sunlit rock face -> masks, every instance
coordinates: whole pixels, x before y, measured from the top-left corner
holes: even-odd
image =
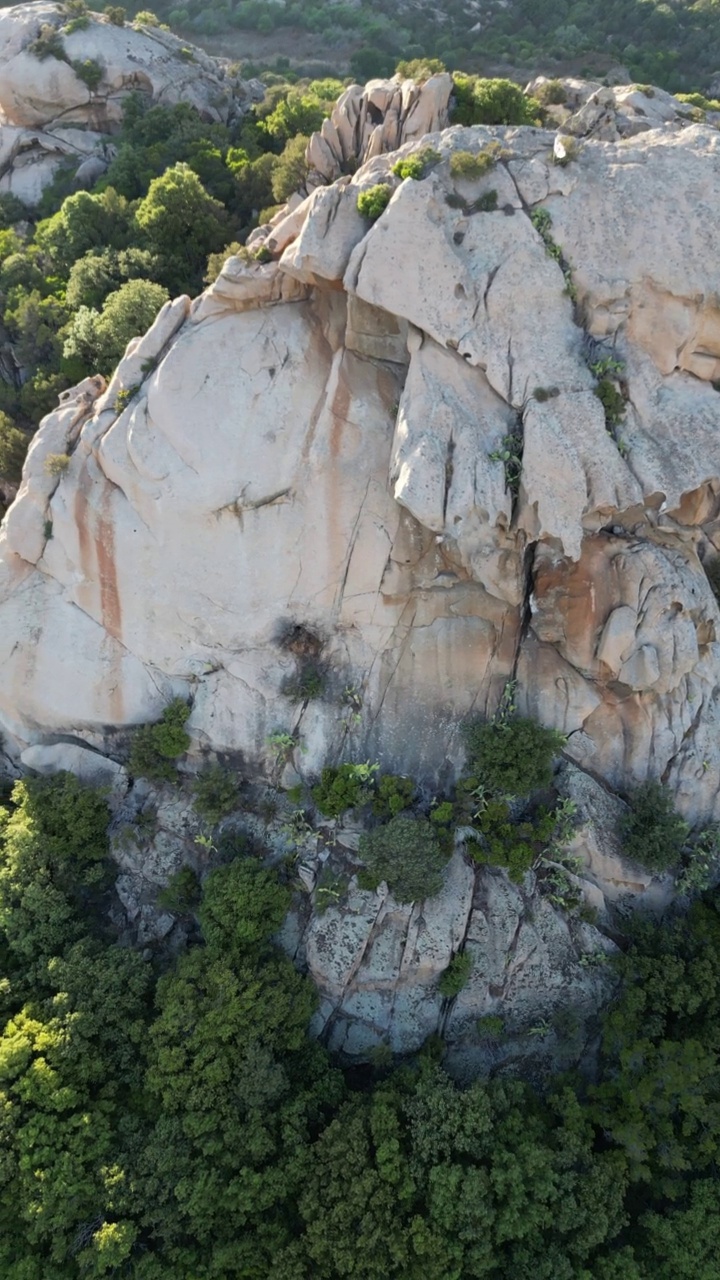
[[[426,135],[387,129],[402,155],[432,146],[440,158],[419,182],[392,175],[397,153],[370,154],[353,175],[316,188],[255,235],[272,259],[263,264],[232,259],[202,298],[168,303],[149,333],[131,345],[109,388],[90,379],[42,423],[2,534],[0,713],[12,750],[64,733],[98,744],[107,731],[154,717],[173,692],[191,695],[193,743],[267,764],[272,733],[295,735],[295,769],[309,776],[328,758],[368,758],[439,785],[462,759],[458,725],[470,712],[491,713],[507,680],[517,680],[516,706],[568,734],[567,754],[595,777],[621,789],[649,776],[666,780],[693,821],[718,816],[718,608],[703,568],[720,544],[720,324],[719,133],[673,117],[631,137],[582,137],[570,164],[553,163],[553,131],[447,127]],[[322,697],[295,704],[282,692],[302,661],[289,635],[303,635],[326,675]],[[503,147],[495,166],[478,179],[453,175],[453,152],[476,152],[494,140]],[[391,202],[373,225],[357,213],[357,194],[378,181],[391,184]],[[614,390],[621,410],[609,421],[596,391],[603,380]],[[49,476],[43,459],[61,451],[72,455],[65,472]],[[435,125],[441,86],[433,85],[427,118]]]

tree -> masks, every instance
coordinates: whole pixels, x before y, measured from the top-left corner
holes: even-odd
[[[272,172],[272,192],[276,201],[281,205],[295,192],[303,192],[308,173],[308,164],[306,158],[306,152],[308,137],[301,134],[288,141]]]
[[[551,784],[553,759],[566,741],[558,731],[549,729],[530,719],[501,717],[488,722],[471,721],[463,726],[463,735],[467,751],[469,768],[491,792],[502,795],[525,796],[547,787]]]
[[[101,312],[85,306],[80,308],[66,330],[63,354],[68,359],[76,357],[83,361],[91,372],[101,371],[109,375],[120,360],[130,339],[144,334],[153,322],[159,310],[168,299],[167,290],[161,285],[138,279],[128,281],[106,297]]]
[[[674,808],[671,793],[658,782],[648,781],[633,791],[630,796],[630,807],[621,824],[621,833],[625,855],[649,869],[661,871],[677,866],[689,831],[688,826]]]
[[[78,192],[66,198],[59,212],[38,225],[35,236],[36,243],[51,259],[55,269],[67,276],[76,260],[92,249],[125,248],[130,241],[132,216],[128,201],[111,187],[100,193]]]
[[[443,883],[443,870],[448,856],[443,852],[436,830],[428,820],[401,813],[384,825],[361,835],[359,854],[368,867],[363,876],[364,883],[377,885],[384,879],[399,902],[411,902],[433,897],[441,890]]]
[[[169,290],[200,289],[208,255],[221,249],[229,240],[227,216],[220,202],[208,195],[198,177],[186,163],[178,163],[150,183],[148,193],[138,206],[135,215],[135,222],[142,234],[145,247],[158,258],[158,278]]]
[[[12,484],[19,484],[22,473],[22,467],[27,451],[29,440],[28,435],[14,426],[9,416],[0,410],[0,477]]]
[[[536,121],[540,106],[524,94],[520,86],[506,79],[485,79],[457,72],[453,76],[455,103],[451,122],[466,125],[484,124],[489,125],[533,125]]]

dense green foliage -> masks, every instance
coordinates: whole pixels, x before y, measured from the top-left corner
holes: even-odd
[[[674,809],[671,794],[658,782],[648,781],[633,791],[630,796],[630,809],[623,821],[621,831],[624,850],[627,856],[651,870],[666,870],[677,866],[688,834],[688,826]]]
[[[392,187],[386,183],[379,183],[361,191],[357,198],[357,207],[362,216],[371,221],[376,221],[388,205],[393,192]]]
[[[390,73],[398,60],[436,71],[438,59],[467,71],[497,74],[500,67],[512,68],[518,79],[534,71],[571,70],[587,75],[601,74],[614,62],[627,64],[633,79],[681,89],[701,86],[720,66],[720,37],[717,0],[678,0],[673,5],[660,0],[610,0],[600,7],[587,0],[489,0],[482,8],[482,21],[465,0],[446,0],[441,6],[429,0],[366,0],[360,5],[314,0],[312,4],[291,0],[282,5],[260,0],[242,0],[228,7],[218,0],[209,5],[199,0],[158,0],[157,10],[166,20],[199,41],[236,29],[267,37],[267,54],[274,58],[279,47],[292,52],[294,38],[317,35],[316,50],[339,70],[348,64],[352,75],[361,80]]]
[[[412,902],[435,896],[442,889],[443,879],[442,873],[447,857],[441,846],[436,829],[427,819],[400,813],[385,824],[360,836],[360,856],[368,869],[363,874],[363,884],[367,886],[386,881],[396,899],[401,902]]]
[[[67,1280],[127,1274],[137,1280],[340,1280],[503,1280],[708,1280],[715,1275],[720,1234],[720,914],[711,897],[674,922],[637,927],[618,966],[621,988],[607,1018],[594,1081],[549,1080],[542,1096],[519,1079],[493,1079],[458,1088],[436,1060],[443,1044],[400,1069],[345,1078],[305,1033],[315,1000],[310,987],[268,941],[286,912],[291,891],[256,859],[241,856],[207,874],[198,907],[197,881],[190,876],[173,909],[196,912],[201,939],[172,959],[118,945],[107,924],[106,805],[68,775],[18,784],[0,825],[0,1116],[0,1273],[9,1280]],[[450,1000],[470,974],[462,951],[440,981]],[[491,1044],[503,1037],[502,1023],[494,1016],[480,1021],[478,1039]]]
[[[190,713],[190,708],[184,699],[173,699],[164,710],[161,719],[156,723],[141,726],[134,731],[131,747],[129,765],[131,773],[157,782],[172,781],[176,775],[175,761],[187,751],[191,741],[184,727]],[[202,796],[204,784],[200,783]]]
[[[193,786],[195,808],[200,817],[212,825],[217,823],[237,806],[239,789],[237,779],[230,770],[218,763],[207,765],[196,777]]]
[[[511,880],[520,882],[527,871],[531,869],[547,848],[554,836],[557,824],[557,818],[554,812],[543,809],[531,817],[513,821],[508,804],[503,800],[490,799],[477,819],[477,829],[481,838],[471,843],[471,853],[475,860],[483,864],[505,867]]]
[[[473,962],[472,955],[468,952],[460,952],[453,957],[444,973],[442,974],[438,983],[438,989],[443,997],[452,999],[464,988],[468,981],[473,968]]]
[[[546,728],[535,721],[521,718],[501,719],[485,722],[470,722],[463,727],[470,771],[477,774],[489,791],[503,795],[526,796],[536,790],[546,788],[551,784],[553,759],[566,741],[559,732]]]

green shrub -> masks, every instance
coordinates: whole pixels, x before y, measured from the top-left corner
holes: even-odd
[[[567,100],[567,91],[561,80],[555,79],[547,81],[538,88],[535,93],[535,97],[541,106],[560,105],[564,104]]]
[[[477,1033],[480,1039],[502,1039],[504,1035],[504,1022],[503,1018],[497,1015],[487,1015],[478,1019],[476,1023],[476,1027]]]
[[[70,456],[65,452],[60,454],[48,454],[44,461],[44,470],[51,476],[55,478],[61,477],[67,469],[70,463]]]
[[[154,12],[147,10],[140,10],[134,17],[132,21],[134,25],[141,25],[153,27],[161,27],[162,25],[159,19]]]
[[[439,163],[441,156],[435,149],[427,147],[420,150],[409,156],[400,159],[392,166],[392,173],[403,180],[408,178],[416,180],[420,180],[425,177],[431,167]]]
[[[28,51],[40,60],[44,60],[50,57],[67,62],[68,59],[61,36],[57,30],[50,24],[42,24],[38,38],[27,46]]]
[[[181,47],[178,53],[178,57],[185,62],[193,62],[196,60],[192,48],[188,47]]]
[[[491,142],[475,153],[465,150],[456,151],[451,154],[449,167],[451,175],[456,179],[473,180],[478,179],[494,168],[499,159],[503,158],[503,148],[497,143]]]
[[[190,706],[182,699],[176,698],[166,707],[159,722],[142,726],[135,731],[131,745],[129,765],[130,771],[134,776],[142,776],[154,781],[172,781],[176,775],[175,761],[186,752],[190,744],[190,739],[184,728],[190,713]]]
[[[346,763],[336,767],[327,767],[322,770],[320,782],[311,790],[312,798],[318,810],[327,817],[338,817],[349,809],[357,807],[370,799],[372,791],[372,777],[378,766],[368,764],[356,764]]]
[[[200,882],[196,872],[190,866],[185,866],[171,877],[167,885],[157,894],[157,903],[159,907],[174,914],[187,915],[194,911],[200,902],[201,894]]]
[[[73,61],[71,65],[77,77],[92,91],[96,89],[102,80],[103,74],[103,70],[99,63],[92,59],[86,59],[83,61]]]
[[[446,71],[446,65],[438,58],[416,58],[411,60],[400,61],[395,68],[395,75],[407,79],[412,79],[418,82],[422,83],[435,75]]]
[[[688,825],[675,811],[670,793],[658,782],[648,781],[633,791],[629,798],[630,809],[621,822],[621,836],[626,856],[649,870],[663,871],[675,867],[679,861],[688,835]]]
[[[451,123],[471,126],[476,124],[495,125],[534,125],[537,121],[540,105],[533,99],[526,97],[520,86],[506,79],[486,79],[456,71],[453,77],[455,104],[451,114]]]
[[[605,416],[606,427],[610,428],[620,425],[625,416],[627,407],[624,397],[609,378],[602,378],[594,389],[594,393],[602,404]]]
[[[388,819],[395,816],[411,806],[416,790],[414,782],[411,778],[397,775],[384,774],[377,777],[372,807],[372,812],[377,818]]]
[[[379,218],[389,203],[393,192],[392,187],[386,183],[379,183],[359,193],[357,200],[357,208],[362,216],[373,222]]]
[[[124,26],[127,14],[126,9],[119,6],[107,5],[104,10],[104,15],[111,24],[120,27]]]
[[[0,230],[5,230],[22,221],[28,220],[29,210],[18,197],[11,193],[1,193],[0,198]]]
[[[384,825],[362,835],[359,849],[360,857],[366,864],[368,874],[362,883],[377,885],[384,879],[399,902],[411,902],[433,897],[442,890],[443,880],[442,872],[447,859],[441,848],[437,834],[428,820],[400,814]]]
[[[280,883],[276,872],[262,867],[254,860],[240,857],[227,865],[214,869],[204,881],[199,916],[202,932],[208,946],[217,948],[223,954],[245,950],[265,941],[280,927],[290,904],[291,893],[288,887]]]
[[[504,721],[469,722],[462,728],[471,771],[478,774],[482,782],[490,791],[500,795],[525,796],[537,790],[546,788],[551,784],[553,758],[564,745],[566,740],[558,731],[549,729],[530,719],[517,718]]]
[[[506,489],[515,497],[519,494],[520,484],[522,476],[524,439],[521,424],[517,430],[503,437],[498,448],[488,453],[489,460],[503,463]]]
[[[0,411],[0,476],[11,483],[16,484],[20,482],[24,460],[26,455],[30,437],[13,425],[12,421],[7,414]]]
[[[231,772],[218,763],[208,765],[198,774],[193,783],[194,804],[198,815],[213,826],[232,811],[237,806],[239,789],[237,780]]]
[[[67,23],[63,29],[63,33],[69,35],[79,30],[84,30],[88,28],[90,24],[90,17],[86,14],[80,14],[74,17]]]
[[[512,881],[519,883],[546,850],[555,832],[557,820],[554,812],[542,808],[532,821],[513,822],[507,802],[503,800],[490,800],[475,822],[481,837],[480,841],[471,843],[469,847],[474,860],[485,865],[504,867]]]
[[[473,968],[473,958],[469,952],[460,952],[454,956],[440,978],[438,984],[438,990],[443,997],[450,999],[455,997],[466,986]]]

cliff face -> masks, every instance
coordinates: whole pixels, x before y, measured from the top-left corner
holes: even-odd
[[[674,122],[613,142],[587,136],[565,166],[553,163],[554,133],[535,129],[451,128],[422,138],[441,158],[424,179],[401,181],[390,173],[397,154],[372,156],[351,176],[319,189],[256,237],[273,256],[265,265],[232,259],[205,296],[168,304],[147,336],[130,347],[108,390],[92,380],[64,398],[33,441],[21,490],[3,529],[0,704],[5,729],[19,747],[62,732],[100,743],[106,730],[154,717],[172,690],[194,695],[190,728],[198,745],[267,759],[267,738],[278,729],[296,736],[295,766],[306,775],[342,752],[425,778],[441,778],[460,758],[458,724],[470,711],[491,712],[507,679],[517,679],[517,706],[569,734],[568,756],[615,787],[662,776],[693,820],[718,816],[718,608],[701,563],[720,546],[720,329],[717,209],[720,192],[720,136],[712,127]],[[297,705],[281,692],[302,659],[287,638],[297,628],[328,675],[323,697]],[[480,179],[452,175],[452,154],[485,149],[492,142],[503,150]],[[357,213],[357,193],[380,180],[394,187],[389,206],[373,225]],[[43,466],[48,453],[72,454],[58,481]]]

